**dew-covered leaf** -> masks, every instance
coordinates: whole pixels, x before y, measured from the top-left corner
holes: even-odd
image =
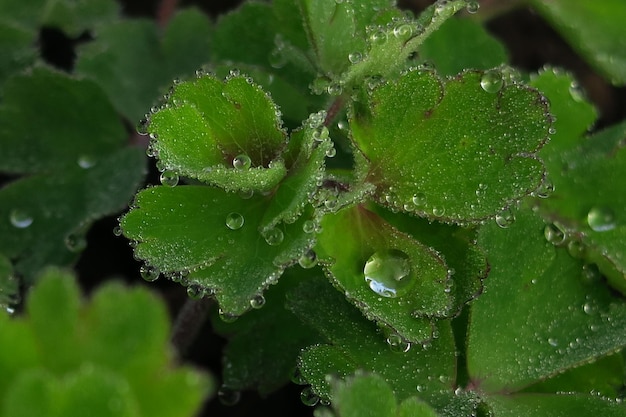
[[[589,137],[582,136],[595,118],[594,108],[587,103],[571,77],[551,71],[545,71],[533,80],[533,84],[545,91],[553,106],[556,117],[554,143],[541,151],[541,157],[545,160],[549,178],[554,189],[549,198],[536,199],[535,203],[544,217],[559,224],[566,235],[561,243],[577,256],[597,264],[613,286],[622,292],[626,293],[626,260],[623,249],[626,244],[626,186],[622,181],[608,180],[626,175],[626,152],[623,147],[626,136],[626,122],[608,128]]]
[[[397,405],[395,396],[392,389],[383,378],[375,374],[368,375],[358,374],[349,378],[345,381],[338,381],[333,388],[333,407],[341,417],[373,416],[388,417],[395,417]]]
[[[178,12],[172,19],[165,30],[161,33],[155,22],[141,19],[121,20],[99,29],[95,40],[80,47],[76,64],[76,71],[93,79],[102,87],[117,110],[135,124],[167,89],[175,77],[187,77],[208,60],[210,55],[209,39],[210,35],[210,25],[208,18],[195,9]]]
[[[514,395],[491,395],[486,399],[495,417],[517,417],[522,416],[545,417],[569,417],[574,415],[578,417],[594,417],[598,416],[609,417],[622,417],[626,415],[626,409],[621,402],[587,394],[555,394],[551,395],[541,394],[518,394]]]
[[[0,242],[0,251],[13,261],[16,272],[24,277],[29,284],[34,280],[39,269],[47,265],[67,265],[74,261],[86,245],[85,235],[93,220],[118,212],[125,207],[144,177],[145,156],[139,149],[122,148],[115,152],[90,158],[82,158],[72,161],[75,165],[67,168],[62,172],[29,176],[10,183],[0,190]],[[84,167],[78,166],[82,162]]]
[[[17,76],[8,81],[3,92],[3,99],[0,105],[0,140],[3,144],[3,149],[0,155],[0,171],[20,174],[55,171],[80,164],[81,158],[96,159],[119,148],[124,143],[126,135],[118,116],[105,95],[93,81],[73,79],[48,68],[35,68],[32,73]]]
[[[553,25],[569,43],[575,49],[609,80],[616,85],[626,85],[626,59],[624,53],[626,46],[626,30],[623,23],[626,19],[626,4],[620,0],[607,0],[600,2],[591,2],[583,0],[532,0],[531,4]]]
[[[292,224],[280,224],[261,233],[262,220],[271,198],[257,195],[245,199],[235,193],[229,193],[217,188],[190,185],[173,187],[155,187],[144,190],[137,195],[135,206],[122,220],[121,225],[127,237],[138,242],[136,248],[136,255],[166,274],[184,272],[186,284],[198,286],[215,295],[225,315],[239,315],[250,308],[250,301],[270,285],[275,282],[286,267],[294,263],[312,246],[314,235],[303,232],[303,223],[311,218],[311,213],[306,213]]]
[[[200,406],[204,396],[212,389],[211,381],[204,375],[186,368],[174,368],[168,339],[169,327],[166,306],[144,289],[128,289],[117,283],[111,283],[95,292],[91,304],[83,303],[73,276],[56,269],[47,269],[31,290],[25,309],[25,315],[10,319],[5,313],[0,313],[0,367],[3,377],[0,381],[0,415],[8,417],[37,415],[48,416],[84,416],[87,409],[92,415],[131,416],[149,415],[158,417],[190,416]],[[177,399],[175,407],[165,404],[160,398],[167,398],[171,405],[171,396]]]
[[[432,63],[441,75],[452,76],[467,69],[487,70],[506,63],[507,59],[507,53],[501,42],[488,33],[484,27],[477,22],[469,19],[459,19],[453,18],[447,20],[441,27],[426,39],[419,49],[419,58]]]
[[[453,307],[450,312],[451,315],[458,314],[466,303],[476,298],[483,291],[483,280],[487,277],[488,269],[488,263],[484,252],[475,243],[476,233],[475,229],[429,221],[400,213],[394,213],[376,206],[376,212],[392,225],[402,232],[407,233],[416,240],[436,250],[445,261],[451,276],[451,293],[453,297]]]
[[[600,284],[597,270],[570,256],[566,249],[556,247],[544,237],[546,225],[537,215],[527,209],[518,211],[516,221],[504,230],[494,223],[485,225],[481,230],[478,243],[486,250],[491,267],[484,294],[475,301],[472,307],[467,358],[471,383],[486,392],[509,392],[518,390],[572,368],[597,359],[626,345],[626,304],[611,294],[607,287]]]
[[[276,285],[269,288],[262,297],[257,297],[251,301],[253,310],[231,323],[227,323],[215,316],[213,327],[218,333],[229,339],[223,353],[223,386],[231,390],[242,390],[255,389],[264,397],[284,385],[293,377],[299,353],[301,349],[323,341],[315,330],[305,325],[290,311],[285,308],[285,292],[301,281],[304,275],[321,274],[318,269],[310,269],[305,272],[298,267],[288,269]]]
[[[430,218],[448,222],[465,223],[493,216],[516,200],[538,187],[543,176],[543,165],[534,155],[547,139],[550,122],[546,101],[539,92],[520,84],[505,84],[500,71],[495,69],[487,72],[466,72],[445,82],[433,73],[425,71],[410,71],[396,81],[385,83],[367,95],[366,103],[356,103],[352,111],[351,125],[353,139],[360,150],[370,160],[371,170],[368,179],[377,185],[376,199],[383,205]]]
[[[361,206],[354,206],[325,216],[321,223],[322,231],[318,236],[316,251],[332,282],[346,294],[347,299],[357,306],[366,316],[391,329],[405,339],[415,343],[427,342],[432,336],[432,319],[446,317],[452,306],[452,298],[450,294],[451,283],[446,263],[435,251],[394,228],[376,214]]]
[[[228,190],[271,190],[283,178],[286,172],[284,164],[279,156],[286,143],[286,136],[281,127],[280,115],[275,105],[266,93],[244,76],[231,76],[223,82],[210,75],[204,75],[193,80],[176,85],[165,106],[150,117],[148,131],[157,138],[151,145],[164,168],[182,175],[220,186]]]
[[[321,278],[305,281],[295,290],[288,295],[287,306],[306,323],[319,331],[329,344],[310,347],[302,352],[300,358],[300,370],[306,381],[311,384],[314,392],[322,398],[331,399],[331,385],[325,375],[344,377],[358,370],[379,374],[392,388],[399,402],[416,395],[432,404],[441,404],[441,399],[447,397],[454,383],[455,369],[454,344],[449,322],[439,320],[437,328],[437,337],[428,345],[415,345],[406,350],[406,345],[389,346],[375,324],[365,319],[360,312],[348,303],[340,293],[330,286],[326,280]]]

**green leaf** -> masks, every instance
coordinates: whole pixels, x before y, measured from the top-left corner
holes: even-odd
[[[488,33],[482,25],[472,20],[451,18],[442,24],[440,28],[426,39],[419,49],[420,58],[428,62],[432,62],[437,70],[441,75],[452,76],[467,69],[487,70],[503,64],[507,62],[507,53],[502,43]],[[453,49],[454,53],[450,53]]]
[[[182,175],[220,186],[228,190],[270,190],[282,179],[286,171],[279,155],[286,143],[286,136],[281,127],[280,115],[275,105],[263,90],[246,77],[234,75],[222,82],[209,75],[176,85],[168,100],[169,104],[150,116],[148,130],[157,137],[152,146],[165,169],[172,170]]]
[[[322,222],[322,231],[318,236],[316,251],[332,282],[344,292],[347,299],[361,309],[366,316],[390,328],[408,341],[422,343],[431,339],[433,330],[431,319],[444,317],[448,314],[452,303],[450,292],[451,281],[445,261],[433,250],[394,228],[374,213],[361,206],[355,206],[325,216]]]
[[[609,0],[601,2],[590,2],[583,0],[534,0],[530,3],[553,25],[575,50],[583,56],[600,72],[615,85],[626,85],[626,59],[623,52],[624,48],[623,40],[626,35],[623,23],[626,18],[626,7],[621,0]]]
[[[0,190],[0,235],[4,236],[0,241],[0,252],[12,259],[16,273],[24,276],[27,282],[32,282],[41,268],[47,265],[69,265],[86,246],[85,235],[90,225],[94,220],[120,211],[132,197],[144,175],[145,156],[139,149],[123,148],[110,154],[98,155],[93,158],[79,158],[79,163],[84,162],[83,169],[73,160],[74,165],[59,173],[35,175],[12,182]],[[55,140],[64,138],[61,133]]]
[[[0,314],[0,367],[3,377],[0,381],[0,414],[4,417],[41,415],[58,417],[92,415],[141,416],[169,417],[191,415],[198,409],[204,397],[212,388],[212,383],[205,375],[183,368],[174,368],[168,338],[169,332],[168,315],[164,304],[144,289],[128,289],[119,284],[111,283],[96,292],[91,303],[85,306],[79,298],[79,292],[73,276],[56,269],[47,269],[31,291],[25,310],[27,314],[11,320],[6,314]],[[176,398],[175,406],[171,405],[171,397]]]
[[[590,395],[572,394],[556,394],[552,395],[538,394],[520,394],[509,396],[489,396],[488,401],[494,416],[503,417],[533,416],[538,417],[568,417],[574,415],[581,417],[593,417],[597,416],[620,417],[626,415],[626,410],[621,402]]]
[[[392,351],[374,324],[363,317],[360,312],[346,302],[343,295],[335,290],[323,279],[306,280],[288,296],[287,306],[306,323],[319,331],[329,344],[310,347],[302,352],[300,358],[300,368],[303,376],[321,398],[332,399],[330,385],[325,375],[333,375],[344,377],[359,369],[380,375],[392,388],[399,401],[414,396],[417,388],[420,397],[432,404],[437,404],[451,392],[455,372],[454,343],[449,323],[445,321],[438,322],[437,337],[431,344],[411,346],[407,352],[396,352]]]
[[[565,249],[556,247],[544,239],[545,224],[530,210],[524,209],[516,214],[517,220],[505,230],[494,224],[487,224],[481,230],[478,243],[485,248],[491,267],[484,294],[472,306],[467,358],[471,383],[485,393],[513,392],[572,368],[597,359],[626,345],[626,304],[614,297],[606,287],[599,284],[580,260],[571,257]],[[510,250],[511,242],[515,242],[516,250]]]
[[[491,217],[521,197],[538,187],[543,175],[543,167],[535,154],[547,139],[549,123],[546,100],[536,91],[519,84],[505,85],[498,70],[486,72],[467,72],[445,82],[432,73],[424,71],[410,71],[396,81],[384,84],[368,94],[364,103],[356,103],[352,111],[351,125],[353,139],[360,150],[370,160],[371,170],[368,179],[377,185],[376,199],[385,206],[446,222],[465,223]]]
[[[293,263],[312,246],[314,236],[303,232],[303,223],[312,217],[307,212],[292,224],[281,224],[261,234],[263,216],[271,198],[256,195],[248,199],[218,189],[202,186],[180,186],[174,187],[153,187],[138,193],[135,208],[124,217],[121,224],[127,238],[137,241],[136,252],[137,256],[167,274],[183,271],[187,284],[201,286],[216,297],[224,314],[238,316],[250,308],[250,301],[278,279],[283,270]]]
[[[379,376],[374,374],[370,375],[364,375],[358,374],[344,382],[338,381],[333,390],[333,407],[338,411],[338,415],[342,417],[370,416],[391,417],[396,416],[396,399],[393,390],[385,380]]]
[[[34,63],[37,53],[33,45],[36,40],[36,36],[34,32],[15,25],[10,22],[0,22],[0,49],[4,52],[0,58],[0,89],[6,80],[11,75]]]
[[[155,22],[139,19],[119,21],[99,29],[95,40],[79,48],[76,71],[96,81],[107,94],[117,110],[134,123],[140,119],[165,91],[175,77],[188,76],[208,60],[210,51],[209,44],[210,25],[207,17],[197,10],[191,9],[177,13],[172,19],[162,35]]]
[[[44,67],[34,69],[32,73],[14,77],[5,85],[3,99],[0,108],[0,140],[3,144],[3,151],[0,157],[0,170],[12,173],[34,173],[61,170],[84,163],[83,159],[97,159],[101,156],[113,152],[125,143],[125,135],[124,129],[115,111],[104,94],[96,84],[87,80],[77,80]]]
[[[626,217],[626,188],[621,181],[607,181],[607,178],[618,178],[626,172],[626,153],[623,149],[623,141],[626,136],[626,122],[608,128],[587,138],[581,137],[595,118],[595,111],[583,98],[569,76],[547,71],[538,76],[533,83],[546,92],[553,103],[554,113],[557,118],[554,145],[542,150],[541,155],[545,160],[554,189],[549,198],[534,200],[543,216],[559,225],[565,232],[561,244],[568,247],[575,255],[598,265],[611,284],[622,293],[626,292],[626,264],[623,248],[626,243],[626,228],[624,224]]]
[[[213,320],[213,328],[220,334],[229,339],[223,354],[223,386],[236,391],[255,389],[263,396],[267,395],[286,384],[293,375],[299,353],[301,349],[322,341],[317,332],[305,325],[290,311],[285,308],[285,293],[302,280],[303,276],[321,273],[316,269],[311,269],[306,273],[298,268],[289,268],[277,284],[268,289],[263,297],[256,298],[254,305],[256,309],[246,314],[233,323],[227,323],[217,318]]]

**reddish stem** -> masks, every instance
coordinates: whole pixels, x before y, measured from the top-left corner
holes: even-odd
[[[166,26],[173,15],[177,7],[179,0],[161,0],[161,1],[157,10],[157,14],[156,18],[159,25],[162,29]]]
[[[342,109],[345,103],[344,96],[338,96],[333,102],[330,106],[327,111],[326,117],[324,121],[324,126],[328,127],[336,117]]]

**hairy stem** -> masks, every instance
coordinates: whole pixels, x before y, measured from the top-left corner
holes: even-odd
[[[182,357],[196,338],[199,331],[208,317],[208,311],[212,302],[212,298],[193,299],[189,297],[178,313],[172,331],[171,338],[171,342],[177,350]]]

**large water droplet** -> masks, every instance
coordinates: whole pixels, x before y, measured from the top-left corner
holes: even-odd
[[[302,403],[308,406],[316,406],[319,401],[319,397],[316,395],[311,387],[307,387],[302,390],[300,398],[301,398]]]
[[[502,228],[507,228],[512,224],[513,224],[515,220],[515,216],[513,212],[509,209],[506,209],[496,215],[495,220],[497,225]]]
[[[220,402],[224,405],[228,406],[232,406],[238,403],[241,397],[241,393],[239,391],[228,388],[229,387],[222,386],[218,391],[217,395]]]
[[[303,223],[302,227],[303,231],[308,234],[316,232],[315,231],[315,227],[316,229],[315,222],[312,220],[307,220]]]
[[[408,39],[412,34],[412,29],[411,25],[406,23],[403,23],[398,25],[393,29],[393,33],[396,38],[401,39]]]
[[[609,207],[604,207],[596,206],[591,209],[588,213],[587,218],[587,222],[593,231],[602,232],[611,230],[616,227],[615,216],[613,211]]]
[[[227,215],[226,220],[225,222],[227,227],[232,230],[237,230],[241,228],[244,224],[245,220],[243,216],[241,214],[234,212],[232,212]]]
[[[309,250],[305,253],[299,258],[298,262],[301,267],[305,269],[309,269],[315,267],[317,264],[317,256],[315,252],[311,249],[312,250]]]
[[[159,278],[160,274],[160,269],[156,268],[145,264],[141,266],[140,271],[141,276],[145,281],[149,282],[153,282],[157,280]]]
[[[83,251],[87,247],[87,243],[86,239],[84,235],[79,233],[71,233],[65,237],[65,243],[68,250],[75,253]]]
[[[10,222],[14,227],[23,229],[29,227],[33,222],[33,218],[29,214],[24,211],[17,209],[13,209],[10,214],[9,217]]]
[[[199,299],[203,298],[204,294],[204,290],[203,287],[198,284],[190,284],[187,288],[187,294],[190,298],[195,299]]]
[[[283,231],[279,229],[274,227],[263,234],[263,236],[266,242],[271,246],[276,246],[282,243],[284,239],[284,236]]]
[[[554,184],[549,180],[548,179],[544,179],[538,188],[533,193],[536,197],[544,199],[550,197],[550,195],[554,192],[555,188]]]
[[[240,154],[235,157],[232,162],[233,167],[238,170],[248,170],[251,166],[251,159],[248,155],[244,154]]]
[[[166,170],[161,173],[160,177],[160,181],[162,185],[166,186],[173,187],[177,185],[179,181],[179,176],[173,171]]]
[[[381,45],[387,42],[387,33],[382,30],[378,30],[373,32],[370,36],[370,40],[373,45]]]
[[[585,245],[579,240],[571,240],[568,244],[567,246],[568,252],[573,258],[581,258],[585,255],[586,249]]]
[[[409,256],[405,253],[396,249],[391,250],[377,251],[366,262],[363,270],[365,279],[371,290],[382,296],[392,298],[402,295],[409,287],[411,283],[411,268]]]
[[[424,193],[419,192],[415,194],[414,194],[412,198],[412,201],[414,205],[418,207],[422,207],[426,202],[426,197]]]
[[[353,52],[348,55],[348,58],[351,63],[355,64],[360,62],[363,58],[361,52],[356,51],[358,52]]]
[[[87,155],[82,155],[78,157],[77,163],[81,168],[86,169],[92,168],[92,167],[96,165],[96,160],[93,156]]]
[[[480,6],[478,2],[479,1],[469,1],[466,6],[466,9],[468,13],[473,14],[479,11]]]
[[[138,134],[144,136],[148,134],[148,128],[149,122],[147,118],[143,118],[138,122],[136,126],[136,130]]]
[[[120,226],[116,226],[113,228],[113,232],[114,236],[119,237],[121,236],[123,232]]]
[[[489,70],[483,74],[481,79],[480,84],[483,90],[489,93],[495,93],[499,92],[502,88],[504,83],[500,71],[496,70]]]

